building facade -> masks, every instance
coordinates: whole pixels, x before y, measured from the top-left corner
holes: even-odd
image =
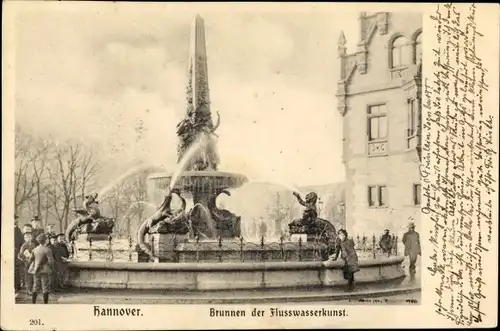
[[[360,39],[356,52],[347,55],[345,35],[341,33],[338,43],[338,52],[341,70],[336,93],[339,111],[343,117],[343,159],[346,176],[346,189],[345,214],[347,230],[354,235],[379,235],[386,227],[399,236],[404,232],[409,221],[413,221],[417,227],[417,232],[420,227],[420,175],[421,97],[422,15],[418,13],[385,13],[360,14]]]

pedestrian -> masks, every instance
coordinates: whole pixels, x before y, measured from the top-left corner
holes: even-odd
[[[384,233],[381,237],[379,243],[379,245],[381,249],[384,254],[390,254],[392,251],[393,244],[392,242],[392,238],[390,234],[390,230],[385,228]]]
[[[32,225],[28,223],[28,224],[23,225],[22,231],[23,235],[28,232],[32,234],[33,230],[33,229]]]
[[[341,257],[344,261],[343,271],[344,275],[344,279],[348,280],[348,291],[354,291],[354,274],[360,270],[358,262],[358,257],[354,245],[354,241],[348,237],[348,233],[345,229],[341,229],[338,233],[338,238],[335,255],[332,260],[337,260],[340,253]]]
[[[51,236],[53,236],[57,237],[57,234],[55,230],[55,226],[54,224],[51,224],[47,225],[46,229],[46,233],[48,237]]]
[[[412,221],[408,225],[408,230],[403,236],[402,241],[405,247],[404,255],[409,257],[409,263],[410,263],[409,267],[410,281],[415,281],[416,265],[418,255],[421,255],[421,247],[420,242],[419,233],[415,231],[415,225]]]
[[[21,261],[17,259],[17,255],[18,255],[22,245],[23,245],[23,234],[18,224],[18,215],[14,215],[14,262],[15,260],[14,268],[14,273],[15,291],[19,291],[21,289],[22,281],[22,265]]]
[[[29,262],[30,264],[28,272],[33,275],[33,279],[34,283],[32,297],[32,303],[36,304],[38,293],[43,292],[43,300],[44,304],[48,303],[50,291],[51,291],[51,276],[54,264],[54,262],[51,250],[47,247],[48,241],[47,236],[43,233],[37,236],[38,246],[34,248]]]
[[[36,246],[38,245],[37,239],[40,234],[44,233],[41,220],[38,215],[35,215],[31,221],[32,229],[33,240]]]
[[[61,289],[65,287],[67,274],[67,270],[66,263],[69,258],[69,251],[68,246],[65,240],[65,234],[60,232],[57,236],[57,241],[56,245],[58,257],[55,259],[57,265],[58,273],[57,282],[58,280],[58,288]]]
[[[23,233],[24,242],[19,251],[16,260],[20,261],[21,267],[20,266],[21,275],[20,275],[23,282],[23,286],[29,294],[27,295],[32,295],[33,283],[33,276],[28,273],[29,265],[29,261],[31,257],[32,252],[36,245],[33,242],[32,235],[31,226],[28,227],[23,228],[28,231]]]
[[[56,246],[57,242],[57,235],[47,234],[48,242],[47,247],[51,250],[54,261],[54,262],[51,275],[51,291],[54,292],[59,292],[58,281],[59,264],[58,258],[59,260],[58,247]]]

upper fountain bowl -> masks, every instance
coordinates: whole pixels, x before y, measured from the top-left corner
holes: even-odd
[[[240,187],[248,181],[247,177],[241,174],[215,171],[184,171],[179,177],[174,187],[185,193],[198,192],[213,192],[217,190],[237,188]],[[172,174],[164,173],[155,173],[148,176],[148,181],[152,181],[156,190],[165,191],[170,184],[172,178]]]

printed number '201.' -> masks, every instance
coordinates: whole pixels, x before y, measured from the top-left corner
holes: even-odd
[[[42,321],[40,320],[42,319],[30,319],[29,321],[29,325],[32,326],[39,325],[43,325]]]

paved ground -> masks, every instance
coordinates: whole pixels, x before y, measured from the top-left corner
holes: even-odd
[[[359,284],[353,292],[347,292],[345,288],[326,289],[322,288],[278,290],[254,291],[247,290],[231,291],[148,291],[128,290],[111,290],[103,291],[89,290],[69,291],[53,294],[50,298],[50,303],[59,304],[215,304],[238,303],[296,303],[301,302],[339,304],[418,304],[420,300],[420,285],[417,279],[413,284],[405,280],[402,284],[396,285],[379,284],[367,286]],[[17,303],[32,303],[30,298],[26,293],[21,293],[16,300]],[[39,303],[43,299],[39,298]]]

